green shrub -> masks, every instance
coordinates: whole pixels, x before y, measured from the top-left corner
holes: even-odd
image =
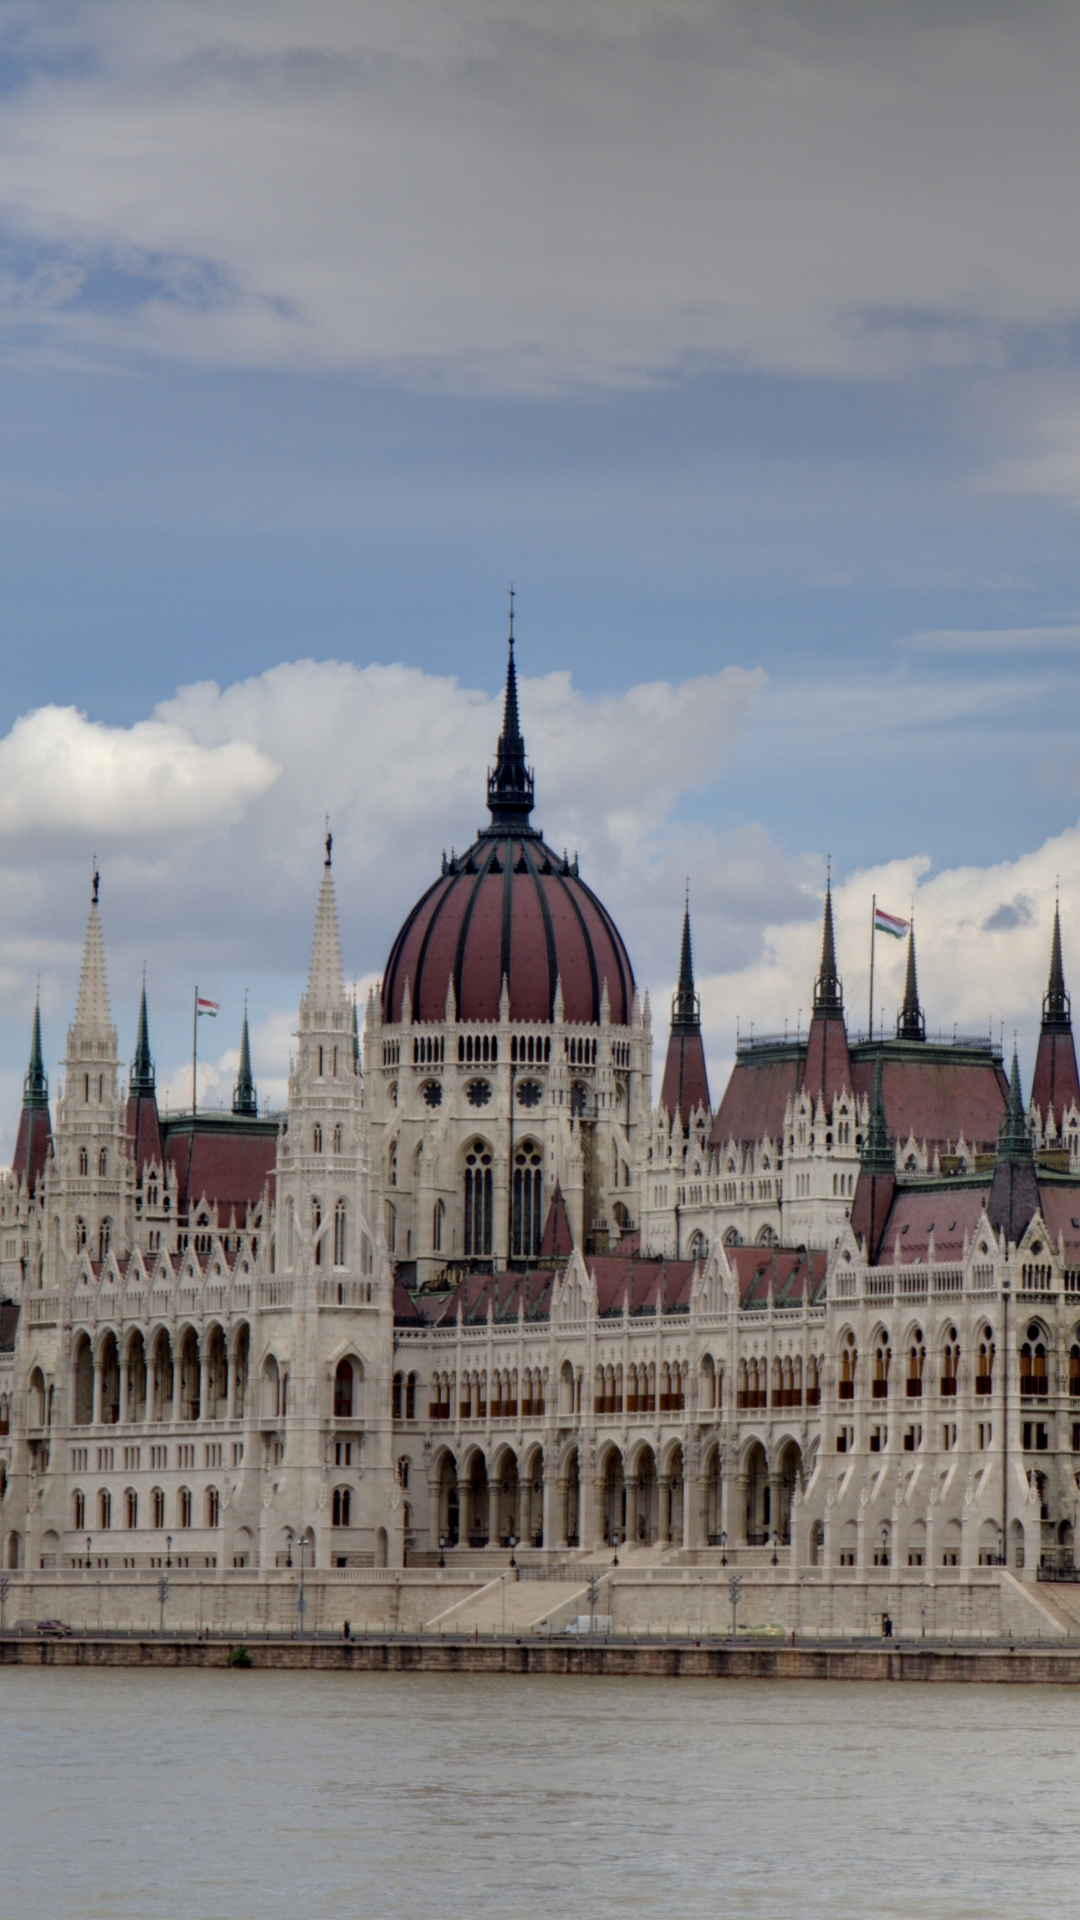
[[[238,1645],[230,1648],[227,1660],[227,1665],[232,1668],[250,1668],[253,1664],[251,1656],[245,1645]]]

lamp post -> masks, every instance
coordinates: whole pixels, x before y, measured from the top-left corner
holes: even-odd
[[[614,1551],[613,1558],[613,1567],[619,1566],[618,1553],[618,1548],[621,1537],[619,1529],[615,1528],[612,1534],[612,1542]]]
[[[304,1583],[306,1535],[300,1534],[300,1581],[298,1603],[299,1627],[299,1636],[302,1640],[304,1634],[304,1618],[306,1606]]]
[[[446,1534],[439,1534],[439,1547],[440,1551],[439,1564],[440,1569],[446,1567],[445,1556]]]
[[[167,1555],[166,1566],[171,1569],[171,1557],[172,1537],[170,1534],[167,1538]]]
[[[721,1564],[726,1567],[727,1563],[726,1547],[727,1535],[726,1531],[722,1530],[719,1535],[719,1539],[721,1547]]]
[[[732,1640],[733,1644],[737,1643],[737,1609],[741,1594],[741,1578],[736,1574],[729,1577],[729,1589],[732,1613]]]
[[[1002,1527],[998,1525],[996,1530],[997,1534],[998,1551],[997,1556],[997,1563],[1000,1567],[1005,1564],[1004,1557],[1004,1536]]]
[[[510,1568],[517,1572],[517,1564],[514,1555],[514,1551],[518,1542],[517,1536],[512,1532],[508,1537],[508,1543],[510,1550],[510,1560],[509,1564]]]
[[[92,1538],[88,1534],[86,1542],[86,1567],[89,1572],[91,1565],[91,1560]]]
[[[778,1563],[778,1532],[774,1529],[773,1536],[773,1542],[772,1565],[777,1567]]]
[[[169,1580],[163,1573],[158,1579],[158,1594],[160,1610],[159,1627],[159,1636],[163,1636],[164,1630],[165,1605],[169,1594]]]
[[[0,1633],[4,1632],[6,1626],[5,1613],[10,1584],[9,1578],[5,1575],[0,1577]]]
[[[881,1564],[886,1567],[890,1564],[888,1549],[889,1545],[889,1529],[887,1525],[883,1525],[881,1531],[881,1541],[882,1559]]]

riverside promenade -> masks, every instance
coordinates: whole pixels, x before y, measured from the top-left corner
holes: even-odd
[[[935,1645],[924,1643],[748,1644],[680,1639],[575,1638],[376,1635],[354,1638],[269,1636],[240,1641],[203,1635],[46,1635],[25,1631],[0,1635],[0,1667],[210,1669],[453,1674],[728,1679],[1080,1685],[1080,1645]]]

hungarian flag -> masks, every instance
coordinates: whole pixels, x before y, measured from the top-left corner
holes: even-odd
[[[910,921],[889,914],[879,907],[875,909],[874,924],[875,931],[880,931],[901,939],[909,931]]]
[[[206,1015],[210,1017],[216,1017],[219,1011],[219,1003],[198,996],[197,1001],[197,1014],[201,1016]]]

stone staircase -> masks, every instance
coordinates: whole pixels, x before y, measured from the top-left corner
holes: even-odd
[[[435,1615],[425,1623],[424,1631],[463,1634],[519,1633],[557,1631],[580,1613],[588,1610],[588,1586],[572,1578],[536,1581],[516,1581],[511,1577],[499,1577]]]
[[[1080,1583],[1056,1582],[1040,1582],[1035,1590],[1037,1600],[1048,1613],[1063,1626],[1068,1634],[1080,1636]]]

